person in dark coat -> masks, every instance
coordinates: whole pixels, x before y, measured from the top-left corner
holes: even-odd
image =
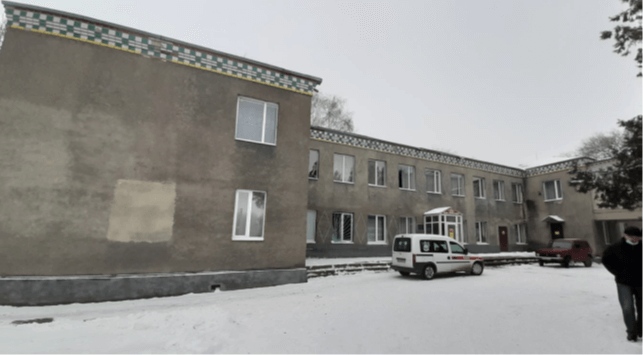
[[[642,274],[643,262],[642,264],[641,229],[632,226],[625,229],[623,237],[620,241],[609,246],[603,253],[602,262],[608,271],[614,275],[616,283],[619,301],[621,306],[626,327],[628,341],[636,341],[637,337],[641,337],[642,327],[642,304],[641,300]],[[633,297],[635,299],[636,305],[636,311],[634,307]]]

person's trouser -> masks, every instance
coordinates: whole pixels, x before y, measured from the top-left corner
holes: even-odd
[[[642,288],[617,283],[618,298],[622,309],[624,320],[628,334],[640,334],[642,328],[641,327],[642,315],[641,317],[642,309],[641,292]],[[636,311],[635,308],[634,298],[636,303]]]

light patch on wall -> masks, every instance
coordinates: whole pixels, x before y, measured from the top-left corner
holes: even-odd
[[[165,183],[130,180],[118,180],[115,191],[109,222],[107,237],[110,240],[122,242],[168,242],[172,237],[173,220],[175,207],[176,187],[175,183]]]

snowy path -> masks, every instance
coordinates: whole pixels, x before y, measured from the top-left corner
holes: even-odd
[[[0,352],[9,353],[364,353],[642,353],[641,341],[628,344],[612,278],[601,265],[564,269],[557,266],[543,267],[522,265],[486,269],[482,276],[446,276],[430,281],[402,277],[393,272],[364,273],[315,279],[303,284],[145,300],[23,308],[0,307]],[[13,325],[11,321],[53,317],[52,323]]]

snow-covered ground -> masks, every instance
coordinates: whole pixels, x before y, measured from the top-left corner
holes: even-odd
[[[481,276],[449,275],[426,281],[413,277],[403,277],[394,272],[370,272],[313,279],[303,284],[143,300],[39,307],[0,307],[0,352],[7,353],[585,353],[642,353],[641,341],[634,343],[627,342],[613,278],[600,264],[588,268],[577,266],[566,269],[556,266],[523,265],[487,268]],[[50,323],[14,325],[12,321],[51,317]]]
[[[378,262],[390,262],[392,257],[388,256],[389,257],[381,257],[335,258],[306,258],[306,266],[329,265],[335,265],[352,263],[371,262],[377,263]],[[488,253],[480,254],[470,253],[469,256],[494,257],[536,257],[536,252],[503,252],[501,253]]]

